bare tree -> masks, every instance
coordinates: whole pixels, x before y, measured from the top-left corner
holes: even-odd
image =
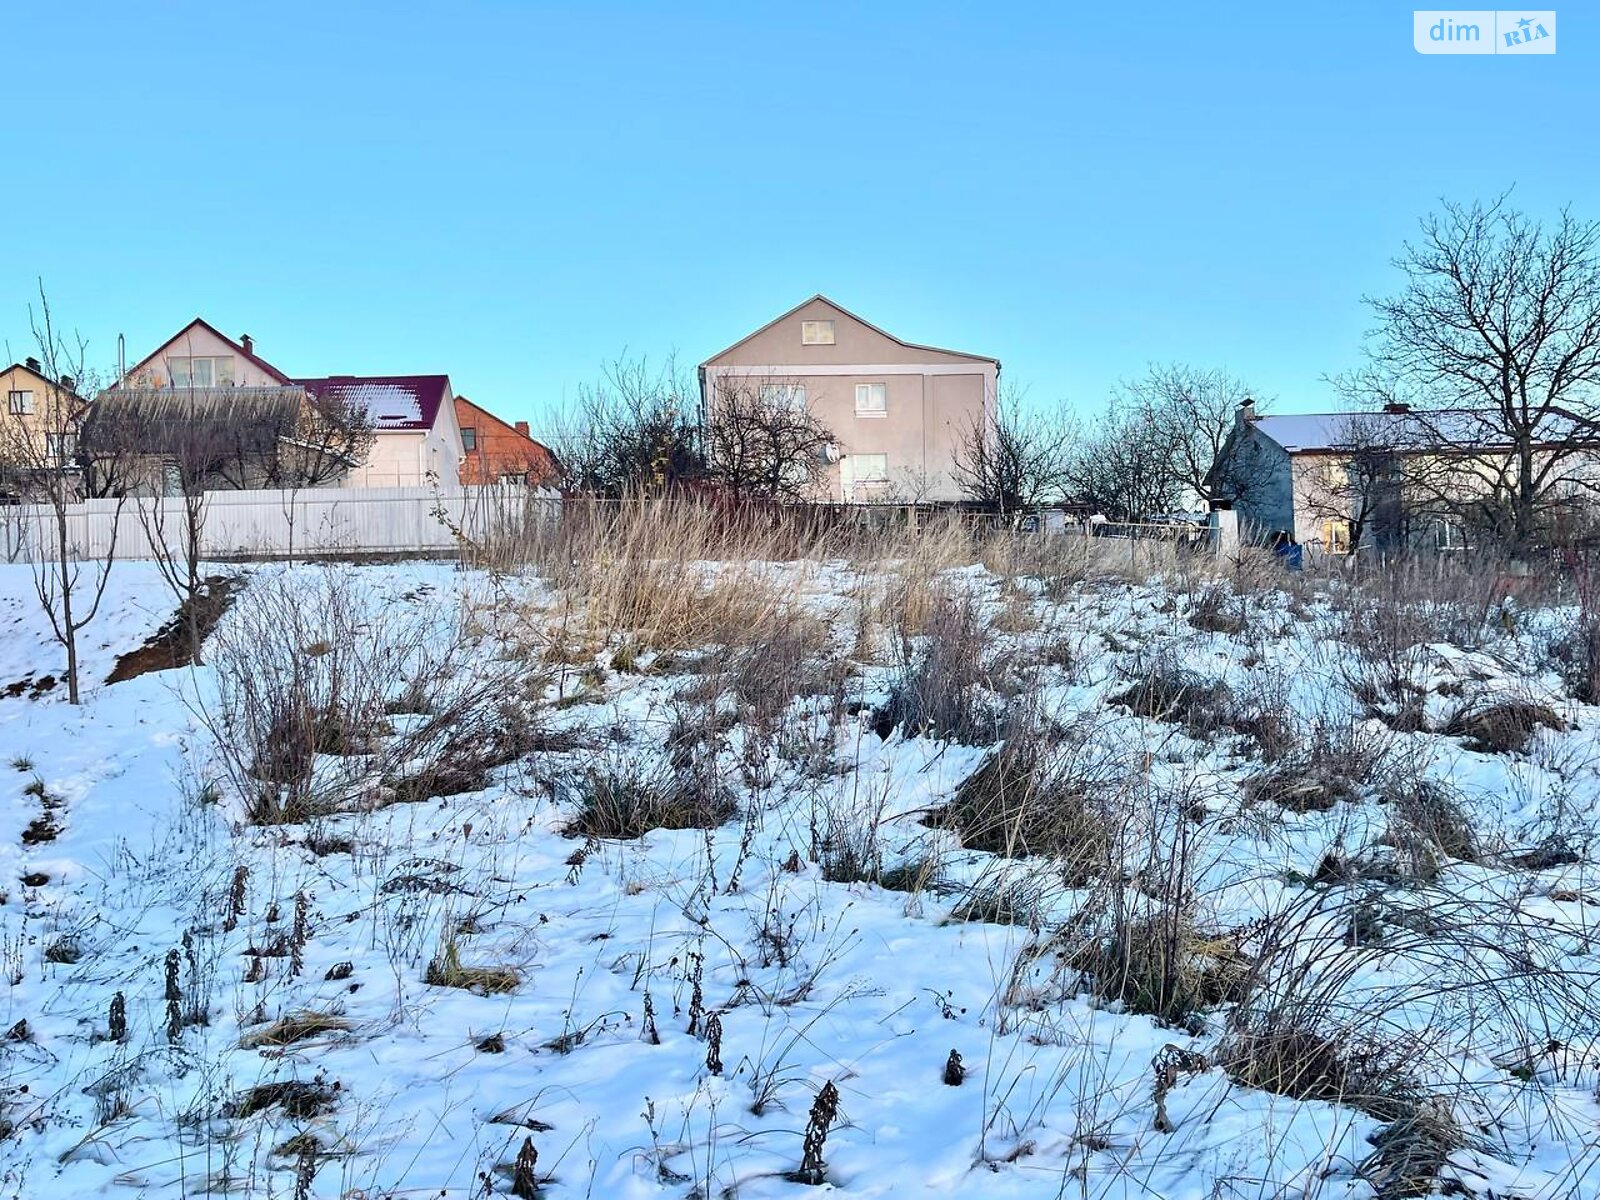
[[[116,502],[105,547],[91,556],[83,545],[82,517],[70,511],[83,499],[82,468],[78,458],[78,440],[86,407],[80,392],[93,389],[86,367],[86,343],[80,338],[67,339],[57,324],[41,283],[39,307],[29,309],[30,328],[38,353],[38,374],[43,381],[42,395],[32,399],[29,412],[6,412],[0,441],[5,447],[2,457],[24,486],[23,497],[31,502],[39,519],[29,524],[39,531],[41,543],[30,552],[36,594],[57,642],[64,648],[69,703],[81,704],[78,634],[94,620],[103,600],[115,554],[122,501]]]
[[[835,434],[806,407],[804,391],[797,383],[773,380],[727,379],[718,382],[709,404],[702,431],[706,479],[739,499],[758,499],[795,502],[817,500],[829,471],[829,452],[836,442]]]
[[[1214,470],[1236,426],[1242,406],[1265,407],[1249,384],[1222,369],[1203,369],[1179,363],[1151,364],[1142,378],[1122,386],[1121,401],[1147,426],[1148,439],[1167,448],[1169,473],[1203,506],[1222,500],[1237,502],[1249,500],[1248,493],[1260,485],[1259,472],[1234,469],[1224,473]]]
[[[696,387],[679,372],[673,359],[660,371],[652,371],[644,359],[633,361],[620,357],[606,367],[601,384],[580,389],[576,405],[556,423],[553,450],[564,469],[566,484],[574,490],[602,496],[666,492],[703,475]]]
[[[1343,546],[1327,546],[1354,554],[1370,539],[1378,542],[1391,541],[1400,535],[1401,499],[1405,469],[1398,424],[1393,413],[1351,413],[1340,420],[1329,452],[1318,455],[1300,485],[1299,503],[1307,513],[1323,521],[1342,524],[1347,540]]]
[[[1153,419],[1144,407],[1114,400],[1102,416],[1081,436],[1074,440],[1068,473],[1072,496],[1080,503],[1115,521],[1134,522],[1174,511],[1184,505],[1186,485],[1173,468],[1175,454],[1170,427]]]
[[[951,474],[955,483],[969,499],[1004,514],[1022,511],[1064,497],[1071,471],[1071,449],[1077,433],[1076,424],[1062,410],[1050,411],[1026,407],[1021,393],[1005,385],[994,399],[993,409],[978,416],[959,432],[952,456]]]
[[[1600,443],[1600,224],[1576,220],[1568,210],[1550,228],[1508,207],[1504,196],[1488,205],[1444,203],[1441,212],[1423,218],[1419,241],[1407,243],[1395,264],[1407,278],[1396,294],[1367,300],[1379,323],[1369,336],[1370,368],[1357,377],[1369,392],[1410,406],[1417,454],[1427,453],[1452,466],[1450,487],[1438,497],[1516,551],[1538,546],[1580,493],[1595,489],[1594,454]]]

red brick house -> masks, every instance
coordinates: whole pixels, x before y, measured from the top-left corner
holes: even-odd
[[[459,477],[463,484],[506,482],[526,483],[531,486],[558,486],[560,476],[559,464],[549,449],[531,437],[526,421],[509,424],[458,394],[454,399],[457,422],[460,428],[464,453]]]

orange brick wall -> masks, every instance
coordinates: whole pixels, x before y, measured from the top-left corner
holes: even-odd
[[[559,480],[559,470],[552,453],[525,431],[505,422],[463,397],[457,396],[455,400],[457,418],[465,439],[467,430],[474,430],[475,446],[467,451],[460,475],[463,485],[495,482],[508,475],[526,475],[530,484],[537,486],[555,486]]]

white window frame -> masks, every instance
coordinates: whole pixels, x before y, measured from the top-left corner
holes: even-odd
[[[8,410],[10,414],[20,416],[33,415],[35,411],[32,389],[18,389],[8,391]]]
[[[758,397],[762,405],[786,406],[798,412],[805,411],[807,403],[807,392],[805,384],[767,383],[759,386]]]
[[[176,356],[168,358],[167,363],[173,387],[194,388],[231,387],[235,382],[234,355],[200,355],[196,356]],[[201,381],[195,379],[196,364],[206,363],[207,380]],[[186,373],[186,377],[180,379],[180,370]],[[225,371],[219,368],[225,363]]]
[[[870,383],[856,383],[855,388],[855,416],[860,417],[878,418],[887,416],[887,386],[885,382],[872,382]],[[875,406],[873,400],[876,395],[878,402]]]
[[[835,322],[831,319],[824,320],[805,320],[801,322],[802,345],[836,345]]]
[[[57,465],[64,465],[73,460],[76,454],[77,444],[77,435],[71,432],[53,433],[45,433],[46,451],[48,458]]]
[[[888,453],[878,452],[879,453],[851,454],[851,474],[855,485],[872,485],[887,484],[889,479]],[[882,474],[865,474],[863,464],[869,461],[882,461]]]

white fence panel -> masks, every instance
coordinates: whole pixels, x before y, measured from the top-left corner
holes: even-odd
[[[426,553],[457,549],[457,531],[475,542],[559,519],[562,501],[555,492],[512,485],[481,485],[444,492],[428,487],[408,487],[209,492],[204,496],[201,541],[204,558],[362,553]],[[102,558],[114,548],[118,559],[154,558],[156,543],[181,556],[186,537],[185,501],[181,498],[92,500],[65,508],[66,537],[72,557],[84,560]],[[0,506],[0,551],[7,561],[27,561],[54,554],[58,545],[57,514],[49,505]]]

